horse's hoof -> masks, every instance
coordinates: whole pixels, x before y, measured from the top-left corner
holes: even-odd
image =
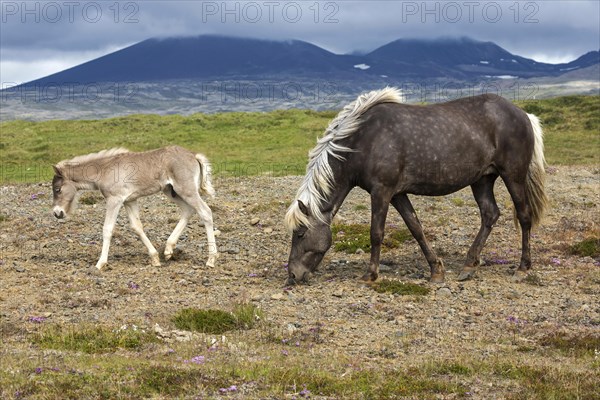
[[[460,273],[457,279],[459,281],[465,281],[470,279],[474,277],[476,273],[476,270],[474,269],[463,269]]]
[[[169,261],[172,258],[173,252],[168,253],[166,252],[165,251],[164,256],[165,261]]]
[[[367,272],[360,278],[364,281],[369,282],[373,282],[377,280],[378,276],[378,274],[377,273]]]
[[[445,279],[444,278],[444,274],[433,274],[430,279],[430,283],[439,284],[444,283]]]
[[[99,272],[103,267],[107,265],[107,262],[98,262],[95,267]]]

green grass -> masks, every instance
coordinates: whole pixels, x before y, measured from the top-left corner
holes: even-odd
[[[0,124],[0,138],[1,182],[36,182],[50,180],[53,174],[51,165],[62,160],[112,147],[126,147],[133,151],[141,151],[176,144],[206,154],[213,164],[213,170],[216,175],[240,176],[270,174],[277,175],[299,175],[304,174],[308,152],[315,144],[316,137],[322,133],[337,112],[316,112],[308,110],[290,110],[265,113],[244,113],[196,114],[188,116],[172,115],[167,116],[149,115],[135,115],[99,120],[59,120],[42,122],[8,121]]]
[[[374,290],[380,293],[388,293],[400,295],[426,295],[430,292],[429,288],[419,285],[411,283],[407,283],[396,280],[381,279],[381,280],[374,282],[372,286]]]
[[[542,345],[554,348],[565,354],[579,357],[586,356],[594,356],[596,351],[600,351],[600,334],[596,333],[578,334],[575,333],[569,334],[562,332],[554,332],[543,337],[539,342]]]
[[[99,120],[62,120],[35,122],[17,120],[0,123],[0,183],[48,181],[52,175],[51,165],[61,160],[113,147],[126,147],[134,151],[147,150],[173,144],[177,144],[206,154],[213,163],[215,175],[242,176],[267,174],[278,175],[300,175],[304,173],[307,160],[307,153],[315,144],[315,138],[322,133],[337,111],[285,110],[266,113],[231,113],[157,116],[159,115],[135,115]],[[599,164],[598,151],[600,144],[600,96],[569,96],[551,99],[516,102],[527,111],[537,114],[541,118],[545,131],[546,159],[550,165]]]
[[[334,240],[334,249],[337,251],[342,251],[350,254],[355,253],[359,248],[367,252],[371,249],[370,237],[370,226],[363,224],[335,224],[331,226]],[[397,248],[403,243],[412,238],[412,236],[408,230],[387,226],[385,232],[383,247],[388,248]]]
[[[248,305],[240,305],[235,308],[233,312],[211,309],[203,310],[192,308],[181,309],[172,319],[173,322],[178,329],[193,331],[198,331],[204,333],[219,334],[233,330],[240,329],[252,329],[262,317],[261,310],[250,304]]]
[[[149,343],[153,343],[158,341],[154,336],[141,330],[129,326],[125,329],[114,329],[103,326],[85,326],[76,328],[73,326],[66,327],[55,325],[47,327],[35,336],[34,343],[44,348],[84,352],[89,354],[98,353],[114,352],[118,349],[137,350]]]
[[[515,102],[527,112],[537,115],[542,123],[545,135],[544,139],[546,160],[549,164],[572,165],[581,165],[598,164],[600,161],[598,149],[600,148],[600,96],[566,96],[549,99]]]

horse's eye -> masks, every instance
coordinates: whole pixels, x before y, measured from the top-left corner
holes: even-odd
[[[305,232],[301,232],[297,234],[298,239],[299,238],[303,238],[305,236]]]
[[[57,194],[61,192],[61,187],[59,187],[55,189],[55,193],[57,193]]]

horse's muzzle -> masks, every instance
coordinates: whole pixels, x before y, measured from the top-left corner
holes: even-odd
[[[309,272],[308,271],[304,272],[300,278],[297,278],[295,274],[291,272],[286,283],[287,286],[293,286],[297,284],[307,284],[308,282],[308,278]]]
[[[65,216],[65,214],[63,210],[55,210],[53,213],[56,218],[59,219],[63,219]]]

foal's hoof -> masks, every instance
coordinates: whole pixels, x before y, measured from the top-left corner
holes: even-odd
[[[459,281],[465,281],[470,279],[474,277],[476,273],[476,269],[474,268],[464,268],[460,273],[457,279]]]
[[[215,263],[218,257],[218,252],[217,254],[209,255],[209,257],[206,263],[206,266],[212,268],[215,266]]]
[[[160,267],[161,265],[160,260],[158,254],[155,254],[151,256],[151,266],[156,267]]]
[[[165,261],[169,261],[172,257],[173,256],[173,252],[172,251],[168,253],[166,252],[164,253],[164,257]]]
[[[369,282],[373,282],[377,280],[378,276],[378,274],[373,272],[367,272],[360,278],[364,281]]]

